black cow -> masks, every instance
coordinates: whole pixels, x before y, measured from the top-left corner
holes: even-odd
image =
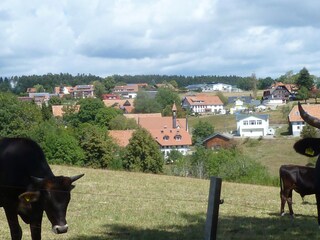
[[[294,149],[299,153],[310,157],[314,157],[319,155],[320,151],[320,139],[318,138],[307,138],[297,141],[294,145]],[[320,228],[320,159],[319,156],[316,162],[315,171],[314,177],[315,176],[314,182],[315,184],[315,190],[317,206],[318,220],[318,224]],[[308,114],[302,107],[300,103],[298,103],[298,106],[300,114],[303,120],[310,125],[319,129],[320,129],[320,119],[314,117]]]
[[[22,231],[18,221],[18,214],[26,224],[30,224],[31,235],[33,240],[41,240],[41,224],[43,215],[43,211],[45,211],[52,225],[53,232],[58,234],[67,232],[68,226],[65,218],[68,204],[70,200],[70,192],[75,186],[71,184],[85,174],[83,174],[72,177],[54,176],[45,158],[43,151],[37,143],[27,138],[3,138],[0,142],[0,207],[4,208],[10,230],[12,240],[21,240],[22,236]]]
[[[284,214],[284,209],[286,201],[288,204],[290,214],[293,218],[294,214],[292,207],[292,194],[293,190],[294,190],[301,195],[302,199],[307,195],[315,194],[315,169],[311,167],[292,165],[282,165],[279,170],[280,180],[280,187],[281,189],[280,193],[281,203],[280,213],[282,217]]]

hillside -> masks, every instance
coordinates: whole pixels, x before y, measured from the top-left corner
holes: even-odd
[[[159,240],[181,239],[188,240],[203,239],[203,234],[207,208],[207,202],[209,186],[209,181],[196,179],[158,175],[77,168],[73,167],[52,166],[56,175],[75,175],[81,173],[87,174],[76,183],[76,187],[72,192],[72,199],[69,206],[67,218],[69,226],[69,233],[62,235],[55,235],[51,232],[48,220],[44,216],[43,231],[43,239],[56,240],[65,239],[74,240],[137,239],[142,240],[146,239]],[[278,215],[280,206],[279,189],[275,187],[258,186],[223,182],[221,198],[225,200],[224,204],[220,206],[220,217],[218,225],[218,239],[315,239],[319,234],[315,217],[316,209],[313,196],[306,197],[310,204],[302,205],[299,195],[294,194],[294,207],[297,217],[293,223],[288,216],[280,218]],[[9,239],[9,232],[4,214],[0,214],[0,231],[1,239]],[[23,223],[24,239],[30,239],[29,229]]]

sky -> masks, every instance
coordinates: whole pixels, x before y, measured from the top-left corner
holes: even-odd
[[[276,78],[290,71],[297,73],[305,66],[312,75],[320,76],[320,1],[314,0],[303,1],[299,0],[57,0],[0,0],[0,76],[41,75],[51,73],[89,74],[105,77],[116,74],[121,75],[133,75],[148,74],[193,76],[206,75],[215,75],[224,76],[228,75],[247,76],[255,74],[257,78],[271,77]]]

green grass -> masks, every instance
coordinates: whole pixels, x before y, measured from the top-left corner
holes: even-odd
[[[54,174],[73,175],[81,173],[86,174],[83,178],[77,181],[68,210],[67,218],[69,226],[69,232],[62,235],[56,235],[51,232],[48,220],[44,216],[43,229],[43,239],[50,240],[66,239],[75,240],[100,240],[104,239],[133,240],[172,240],[180,239],[189,240],[203,239],[204,233],[209,187],[209,181],[197,179],[157,175],[77,168],[71,167],[53,166]],[[296,219],[292,222],[288,216],[279,217],[280,200],[279,195],[279,188],[223,182],[221,196],[226,202],[220,206],[220,213],[218,225],[218,239],[274,239],[315,239],[320,237],[320,233],[317,227],[315,202],[313,196],[307,196],[308,204],[302,206],[300,197],[294,193],[294,209],[297,215]],[[9,232],[4,214],[0,214],[0,233],[1,239],[9,239]],[[23,239],[30,239],[29,229],[23,223]]]
[[[279,167],[283,164],[288,164],[307,165],[309,161],[308,157],[301,155],[295,152],[293,148],[294,143],[298,140],[298,138],[288,137],[283,137],[283,138],[261,139],[263,140],[253,139],[249,140],[249,142],[245,143],[245,139],[238,139],[238,144],[239,148],[243,151],[245,155],[249,156],[250,158],[259,162],[263,165],[267,167],[271,175],[275,176],[279,176]]]

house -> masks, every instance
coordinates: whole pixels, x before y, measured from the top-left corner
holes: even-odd
[[[224,111],[223,103],[218,96],[212,96],[201,94],[197,94],[199,95],[191,96],[187,96],[183,98],[182,103],[182,107],[186,109],[188,109],[193,113],[205,114],[206,113],[219,113]]]
[[[118,146],[122,147],[126,147],[129,143],[130,140],[132,136],[135,131],[136,130],[109,130],[108,132],[110,137],[116,142]]]
[[[147,130],[158,143],[161,151],[166,158],[172,150],[176,150],[180,152],[184,155],[188,154],[190,147],[192,143],[191,137],[188,131],[188,126],[187,119],[183,118],[177,118],[176,115],[177,109],[174,103],[172,110],[172,117],[164,117],[157,115],[153,116],[149,114],[140,114],[137,116],[130,116],[136,114],[125,114],[126,117],[131,117],[135,119],[139,125]]]
[[[264,90],[262,99],[262,103],[267,106],[269,105],[273,106],[282,105],[287,103],[287,101],[292,100],[295,96],[296,92],[296,88],[294,84],[284,84],[280,82],[275,83],[277,84],[272,85],[270,89]]]
[[[305,124],[304,120],[301,117],[297,105],[295,105],[290,112],[288,118],[290,128],[293,136],[300,136],[300,134]],[[317,118],[320,118],[320,105],[316,104],[303,104],[302,106],[305,111],[309,114]]]
[[[108,99],[103,101],[105,105],[105,106],[109,107],[113,107],[119,109],[120,109],[125,113],[131,113],[133,111],[134,107],[133,105],[134,99]]]
[[[75,98],[83,98],[94,97],[94,85],[76,85],[70,92],[71,95]]]
[[[114,94],[118,94],[119,95],[123,98],[136,98],[138,90],[139,90],[139,85],[137,84],[126,84],[128,85],[116,86],[114,87],[113,92]]]
[[[228,136],[225,134],[215,133],[205,138],[202,143],[205,148],[210,149],[217,150],[223,148],[223,149],[227,149],[232,147],[235,146],[235,142],[233,140],[232,136]]]
[[[81,98],[94,97],[94,85],[76,85],[75,87],[67,86],[63,86],[55,87],[54,89],[54,93],[59,96],[62,97],[65,95],[70,95],[75,98]]]
[[[34,103],[41,107],[43,103],[44,104],[47,105],[50,98],[50,97],[54,95],[55,94],[51,94],[46,92],[36,93],[30,92],[29,94],[29,98],[33,99]]]
[[[269,123],[269,115],[263,114],[237,114],[236,116],[237,128],[237,134],[242,137],[257,137],[264,136],[268,135]]]

